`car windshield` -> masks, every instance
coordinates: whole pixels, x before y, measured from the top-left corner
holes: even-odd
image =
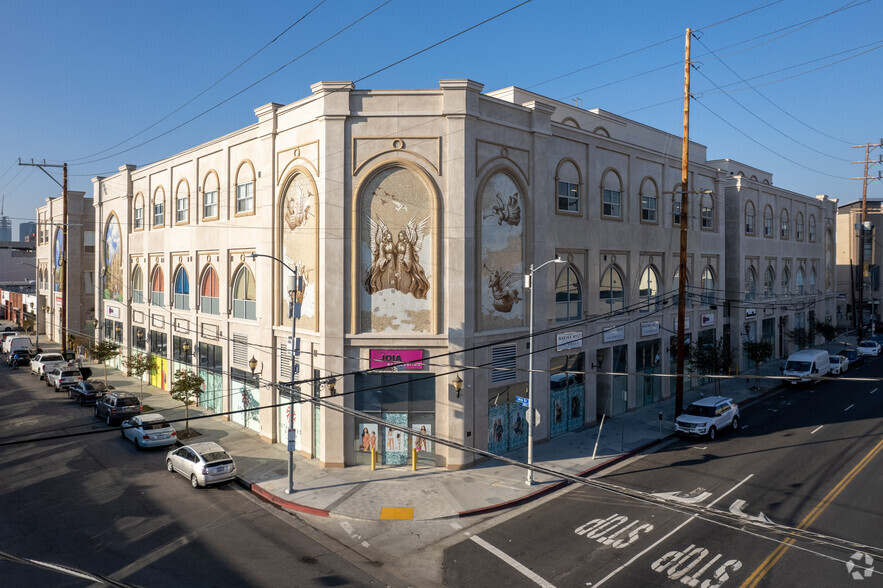
[[[714,415],[714,408],[709,406],[705,406],[692,404],[687,407],[685,414],[692,416],[706,417],[710,417]]]
[[[840,362],[840,357],[838,356],[830,356],[829,359],[830,363],[833,364],[839,364]]]
[[[134,397],[120,397],[118,400],[118,405],[123,406],[134,406],[139,404],[139,399]]]
[[[874,348],[876,347],[876,343],[868,341],[864,341],[859,344],[859,347],[867,347]]]
[[[80,376],[80,372],[75,370],[68,370],[70,371],[65,371],[61,373],[62,377],[73,377]]]
[[[95,381],[97,382],[91,382],[83,384],[90,390],[98,391],[102,392],[107,390],[106,385],[102,382]]]
[[[206,463],[209,463],[226,459],[230,459],[230,456],[224,451],[214,451],[201,454]]]
[[[809,371],[811,366],[811,362],[805,361],[787,361],[785,368],[786,371],[805,372]]]
[[[169,427],[169,423],[164,420],[162,421],[150,422],[142,424],[142,428],[145,430],[163,429]]]

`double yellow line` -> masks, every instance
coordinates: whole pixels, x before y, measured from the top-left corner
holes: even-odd
[[[803,530],[809,527],[846,487],[883,448],[883,440],[881,440],[813,509],[798,525],[796,529]],[[788,538],[783,541],[761,564],[741,586],[741,588],[754,588],[773,567],[796,541],[796,538]]]

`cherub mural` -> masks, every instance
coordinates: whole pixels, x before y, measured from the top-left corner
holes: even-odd
[[[430,284],[420,263],[419,252],[422,248],[427,226],[431,217],[427,217],[418,222],[415,218],[411,218],[404,230],[400,230],[395,241],[383,218],[378,216],[376,220],[366,214],[370,227],[370,245],[372,260],[365,279],[365,288],[369,295],[387,289],[394,289],[419,299],[426,299]]]
[[[509,196],[508,202],[504,204],[503,200],[499,192],[494,195],[498,203],[491,207],[491,213],[483,216],[483,220],[490,217],[495,217],[500,227],[504,222],[510,225],[515,226],[519,225],[521,218],[521,209],[519,204],[517,192]]]
[[[304,225],[312,215],[310,199],[312,195],[307,187],[303,186],[304,182],[293,182],[292,187],[288,194],[286,205],[286,209],[285,220],[290,230],[294,230],[299,227]]]
[[[122,252],[120,226],[115,216],[111,216],[106,227],[104,243],[104,258],[105,270],[103,295],[105,299],[110,299],[122,302],[123,292]]]
[[[513,288],[516,278],[513,272],[499,269],[491,270],[487,265],[483,265],[490,273],[488,280],[488,287],[490,288],[493,298],[493,305],[494,309],[500,312],[507,313],[511,311],[514,304],[521,300],[518,289]]]

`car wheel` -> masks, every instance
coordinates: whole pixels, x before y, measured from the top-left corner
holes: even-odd
[[[136,436],[133,440],[133,444],[135,445],[136,450],[141,451],[143,448],[137,438]]]
[[[81,395],[79,395],[77,399],[77,401],[78,405],[82,406],[83,404],[83,399]]]
[[[73,399],[72,392],[71,388],[68,388],[67,391],[67,395],[69,399]]]
[[[112,423],[112,421],[110,413],[109,412],[106,416],[106,423],[107,425],[111,425]]]
[[[716,429],[713,425],[709,430],[708,435],[709,440],[714,440],[716,437]]]
[[[167,459],[166,464],[167,470],[170,472],[174,472],[174,468],[172,463],[170,459]]]
[[[738,417],[734,417],[732,423],[732,428],[734,431],[738,430],[739,426],[739,419]]]
[[[195,474],[191,474],[191,484],[193,488],[199,488],[199,482]]]

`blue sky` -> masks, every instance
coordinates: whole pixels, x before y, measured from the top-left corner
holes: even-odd
[[[290,103],[310,94],[309,86],[319,80],[358,80],[358,88],[436,88],[440,78],[469,78],[484,84],[486,91],[515,85],[588,108],[600,108],[679,135],[681,131],[684,37],[686,27],[700,30],[693,46],[694,69],[691,138],[707,146],[709,158],[731,158],[772,172],[775,185],[804,194],[827,194],[848,203],[861,197],[861,166],[849,164],[865,154],[851,145],[880,142],[883,135],[883,74],[883,8],[880,0],[801,0],[592,2],[588,0],[534,0],[433,49],[375,75],[369,74],[521,3],[517,0],[427,2],[420,0],[342,0],[247,3],[225,1],[153,2],[5,0],[0,7],[0,85],[0,190],[18,237],[18,223],[35,218],[35,208],[61,190],[38,169],[17,167],[17,158],[70,163],[70,189],[92,192],[91,177],[111,173],[124,164],[144,165],[256,122],[252,109],[269,102]],[[166,120],[146,130],[208,88],[269,42],[266,49]],[[883,198],[883,182],[870,182],[869,197]],[[234,97],[240,91],[293,60],[291,65]],[[276,37],[321,2],[319,7],[283,35]]]

